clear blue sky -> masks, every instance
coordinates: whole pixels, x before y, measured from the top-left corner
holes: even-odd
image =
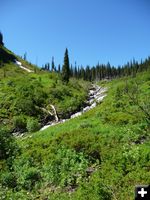
[[[113,65],[122,65],[134,58],[139,61],[150,55],[150,0],[0,0],[0,29],[3,33],[5,46],[17,54],[22,56],[27,51],[27,59],[33,63],[37,61],[39,66],[51,61],[52,56],[54,56],[56,65],[64,63],[63,62],[64,53],[66,46],[69,51],[70,63],[74,64],[75,60],[79,66],[80,65],[86,66],[87,64],[94,65],[98,63],[98,61],[105,64],[109,61]]]

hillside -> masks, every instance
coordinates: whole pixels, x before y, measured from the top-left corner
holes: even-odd
[[[94,0],[44,0],[21,0],[0,0],[0,7],[0,200],[150,200],[150,26],[150,0]]]
[[[133,76],[124,77],[109,81],[102,81],[98,84],[108,88],[107,96],[98,106],[79,117],[46,129],[15,140],[10,135],[8,130],[1,129],[1,137],[6,134],[9,139],[6,143],[10,145],[5,147],[5,139],[3,145],[3,149],[8,153],[3,155],[7,158],[1,160],[1,167],[2,173],[0,177],[1,181],[1,191],[0,195],[5,199],[20,199],[24,200],[31,199],[43,199],[82,200],[100,200],[122,200],[126,199],[130,200],[134,199],[134,191],[135,185],[145,185],[150,183],[150,101],[150,72],[148,68],[147,71],[140,72]],[[42,102],[41,97],[42,92],[48,91],[43,98],[50,99],[57,107],[60,116],[64,115],[66,109],[71,105],[71,109],[76,104],[79,97],[79,105],[82,99],[86,98],[87,90],[84,94],[85,88],[85,82],[79,81],[72,79],[68,86],[62,84],[59,78],[55,73],[49,74],[42,72],[35,74],[30,74],[22,75],[25,77],[24,85],[21,85],[21,78],[8,78],[14,82],[9,85],[6,79],[1,81],[3,85],[3,91],[7,97],[5,101],[15,98],[12,94],[17,94],[18,101],[23,101],[21,94],[25,96],[28,87],[38,86],[39,94],[38,99],[46,106],[46,102]],[[2,119],[11,118],[13,112],[11,107],[9,116],[6,114],[8,109],[3,100],[3,114],[7,116]],[[28,106],[25,104],[25,110],[20,112],[26,115]],[[13,84],[19,85],[18,90],[14,89]],[[65,93],[69,88],[69,94]],[[17,92],[22,90],[23,94]],[[6,91],[10,93],[8,97]],[[73,102],[72,94],[75,98]],[[32,96],[34,90],[32,89]]]
[[[3,127],[5,125],[10,131],[15,133],[28,132],[39,130],[42,126],[55,119],[54,112],[50,105],[53,105],[57,112],[59,118],[67,118],[74,112],[79,110],[85,103],[90,83],[80,80],[70,79],[69,84],[63,84],[62,82],[60,73],[56,72],[50,72],[44,71],[15,55],[4,47],[0,47],[0,48],[3,53],[0,58],[1,60],[0,75],[0,86],[1,84],[0,93],[0,123]],[[4,56],[5,54],[5,59],[2,59]]]

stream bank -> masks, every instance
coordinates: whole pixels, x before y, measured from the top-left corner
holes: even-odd
[[[46,129],[51,126],[57,125],[58,124],[63,123],[69,120],[77,117],[82,115],[84,113],[90,110],[95,107],[96,107],[97,103],[100,103],[106,95],[106,93],[107,89],[103,87],[101,87],[97,85],[92,85],[91,90],[90,88],[88,98],[86,104],[86,105],[82,110],[71,115],[70,116],[70,117],[66,119],[62,119],[51,122],[50,122],[46,125],[41,128],[40,131],[42,131]],[[54,117],[57,118],[57,116]]]

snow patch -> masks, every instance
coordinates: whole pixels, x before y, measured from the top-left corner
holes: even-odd
[[[15,64],[21,68],[22,69],[30,73],[33,72],[34,72],[34,71],[27,68],[23,66],[21,62],[16,60],[15,59]]]

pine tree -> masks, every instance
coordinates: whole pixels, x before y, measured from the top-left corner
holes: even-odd
[[[66,48],[64,59],[64,63],[62,69],[62,78],[63,82],[64,82],[68,83],[69,81],[70,73],[69,62],[68,49]]]
[[[0,45],[4,46],[2,45],[4,45],[3,40],[3,36],[1,32],[0,33]]]
[[[54,57],[52,57],[52,71],[55,71],[55,66],[54,61]]]
[[[70,77],[73,77],[73,67],[71,63],[70,70]]]
[[[50,65],[51,64],[47,63],[47,68],[48,72],[50,69]]]
[[[78,73],[76,65],[75,64],[74,73],[74,77],[77,78],[78,77]]]
[[[24,55],[23,59],[26,61],[27,59],[27,52],[25,52]]]
[[[59,74],[61,69],[60,68],[60,63],[58,66],[58,70]]]

